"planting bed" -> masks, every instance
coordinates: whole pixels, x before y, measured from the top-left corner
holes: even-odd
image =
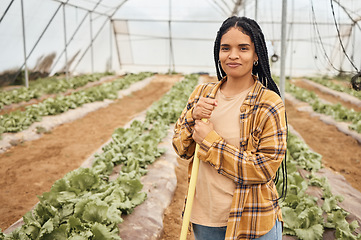
[[[0,154],[1,161],[0,172],[0,228],[4,230],[20,218],[38,202],[37,196],[48,190],[56,180],[61,178],[68,172],[79,167],[90,156],[106,142],[116,128],[123,126],[165,94],[175,82],[180,80],[181,76],[156,75],[151,82],[142,89],[113,102],[106,106],[88,114],[83,117],[56,127],[36,140],[31,141],[17,142],[15,146]],[[322,160],[323,164],[330,172],[327,178],[337,175],[336,183],[330,181],[332,189],[347,195],[350,192],[350,201],[342,206],[346,208],[354,207],[352,197],[359,196],[361,189],[359,183],[361,179],[361,146],[354,138],[339,131],[333,126],[320,121],[317,116],[312,116],[307,112],[296,110],[305,104],[286,99],[286,107],[289,123],[302,137],[311,148],[323,156]],[[178,164],[175,168],[177,183],[174,194],[169,206],[152,205],[163,201],[157,198],[157,191],[168,191],[174,186],[165,187],[156,185],[164,182],[160,179],[152,178],[156,175],[172,175],[174,167],[160,161],[155,167],[159,172],[150,176],[148,181],[158,181],[152,184],[143,186],[149,195],[148,201],[137,207],[129,217],[124,217],[125,221],[121,232],[123,239],[132,239],[127,236],[133,236],[127,229],[137,235],[137,226],[132,223],[141,222],[152,214],[157,215],[152,222],[143,222],[149,237],[136,239],[152,239],[173,240],[179,238],[182,223],[181,214],[187,189],[187,160],[177,159]],[[205,81],[216,81],[213,77],[202,76]],[[158,223],[159,215],[164,211],[163,223]],[[355,208],[354,219],[358,219],[361,215]],[[157,208],[149,212],[148,216],[141,215],[148,209]],[[326,100],[332,103],[332,98]],[[169,184],[174,184],[173,179]],[[169,135],[166,141],[170,141]],[[172,151],[172,149],[168,147],[168,151]],[[345,185],[339,185],[340,181]],[[194,239],[190,235],[188,239]],[[131,230],[132,225],[135,229]]]
[[[89,157],[97,149],[108,140],[115,129],[122,126],[131,120],[137,114],[143,111],[153,103],[163,96],[181,76],[156,76],[151,83],[147,85],[142,89],[112,103],[106,107],[100,109],[72,122],[64,124],[55,128],[37,140],[21,142],[4,153],[0,155],[1,160],[0,173],[0,202],[2,203],[0,209],[0,228],[4,230],[20,218],[38,202],[37,195],[41,195],[44,191],[49,191],[51,187],[56,180],[61,178],[67,173],[79,167],[87,157]]]

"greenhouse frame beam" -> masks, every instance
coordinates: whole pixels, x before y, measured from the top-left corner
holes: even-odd
[[[346,14],[350,19],[353,23],[353,25],[357,25],[360,31],[361,29],[361,28],[359,24],[358,23],[359,20],[360,22],[361,18],[357,20],[353,19],[352,17],[347,10],[342,4],[341,6],[341,3],[336,0],[333,0],[333,2],[337,3],[344,11]]]
[[[208,0],[211,4],[212,7],[222,15],[224,14],[220,9],[218,6],[216,6],[213,4],[214,2],[210,0]]]
[[[80,29],[81,25],[82,26],[90,12],[87,12],[84,16],[83,18],[74,32],[70,39],[67,43],[65,48],[64,49],[59,55],[59,56],[55,62],[54,61],[53,68],[49,71],[52,72],[54,68],[54,67],[58,62],[63,54],[65,53],[65,49],[69,46],[70,43],[74,38],[76,34]]]
[[[110,61],[108,67],[109,65],[109,69],[107,66],[107,72],[111,72],[112,70],[112,66],[113,66],[112,62],[113,56],[113,43],[112,39],[113,35],[112,36],[113,28],[113,24],[112,20],[110,20],[109,27],[109,45],[110,43],[109,48],[109,57]]]
[[[286,41],[287,23],[287,0],[283,0],[282,3],[282,19],[281,38],[281,52],[280,81],[280,91],[282,100],[285,101],[285,75],[286,55],[286,49],[287,45]]]
[[[175,71],[175,65],[173,49],[172,32],[171,22],[172,16],[172,0],[169,0],[169,19],[168,23],[169,41],[169,74],[170,74]]]
[[[90,36],[90,46],[91,62],[91,73],[94,73],[94,56],[93,41],[94,43],[93,38],[93,25],[92,12],[90,12],[89,16]]]
[[[146,39],[142,39],[140,40],[155,39],[163,39],[165,40],[169,38],[165,36],[155,36],[139,34],[132,34],[132,36],[137,37],[148,38]],[[177,37],[173,37],[174,40],[182,40],[201,41],[214,41],[214,39],[212,38],[195,38]],[[299,38],[293,38],[293,41],[298,42],[309,42],[316,43],[319,41],[311,40],[313,39]],[[325,46],[333,47],[335,45],[331,44],[324,43]],[[121,33],[114,33],[117,35],[127,35],[129,34]],[[277,42],[281,42],[281,39],[273,39],[273,41]],[[322,39],[333,38],[334,38],[334,36],[327,36],[329,37],[325,37]],[[340,35],[343,36],[348,36],[348,34],[346,35]]]
[[[24,9],[23,0],[21,0],[21,5],[22,23],[22,29],[23,43],[24,59],[24,63],[20,70],[21,72],[22,67],[26,66],[25,67],[25,85],[27,89],[29,86],[28,75],[27,64],[26,47],[26,41],[25,26],[24,13]]]
[[[116,37],[116,33],[113,19],[112,19],[115,14],[128,0],[123,0],[123,2],[122,2],[118,5],[116,7],[112,14],[111,14],[109,18],[110,30],[110,67],[111,65],[110,70],[112,70],[112,63],[113,59],[112,48],[112,38],[114,35],[115,41],[115,45],[117,52],[117,56],[120,68],[121,66],[121,62],[119,48],[118,43]],[[113,32],[113,36],[112,34]]]
[[[108,17],[99,29],[99,30],[94,37],[91,38],[91,42],[89,46],[86,49],[74,67],[73,70],[73,72],[82,60],[89,49],[90,48],[91,48],[93,43],[98,36],[108,20],[109,21],[111,22],[112,18],[117,11],[124,3],[128,1],[129,0],[123,0],[123,2],[116,6],[115,9],[111,15],[108,15],[102,14]],[[102,0],[99,0],[95,7],[94,6],[93,10],[86,10],[87,12],[83,19],[74,33],[72,37],[69,41],[67,45],[68,46],[73,39],[75,35],[78,31],[88,15],[92,13],[94,13],[99,14],[95,11],[94,11],[99,4]],[[58,61],[60,57],[64,52],[64,49],[57,60]],[[60,1],[58,0],[52,0],[55,1]],[[92,67],[92,72],[93,70],[93,65]]]
[[[234,7],[231,14],[233,17],[233,15],[237,15],[237,14],[239,11],[241,4],[242,6],[243,0],[238,0],[234,2]]]
[[[95,11],[96,8],[99,4],[99,2],[97,3],[95,8],[92,9],[92,10],[82,7],[69,3],[67,2],[70,0],[67,0],[65,4],[69,6],[77,8],[88,12],[92,12],[97,14],[100,15],[110,17],[110,15],[97,11]],[[64,2],[60,0],[51,0],[57,2],[64,4]]]
[[[63,22],[64,38],[64,43],[65,59],[65,70],[66,80],[70,79],[69,78],[69,76],[68,71],[69,73],[68,64],[68,60],[67,43],[67,34],[66,21],[65,4],[61,4],[63,5]]]
[[[7,13],[14,1],[15,0],[12,0],[7,7],[3,15],[0,20],[0,24],[1,23]]]
[[[258,0],[255,0],[255,21],[257,21],[258,17]]]
[[[90,44],[88,46],[74,67],[73,70],[74,71],[84,57],[88,50],[92,47],[93,43],[103,29],[103,28],[107,22],[108,22],[110,18],[109,18],[107,19],[106,19],[99,29],[94,37],[92,37]]]
[[[109,17],[112,19],[113,19],[113,17],[115,14],[119,9],[121,7],[129,0],[123,0],[123,2],[116,6],[114,11],[113,12]]]
[[[128,19],[116,18],[112,18],[113,21],[127,21],[132,22],[130,21],[145,22],[162,22],[166,23],[170,20],[162,19],[158,19],[160,20],[154,19]],[[220,23],[223,21],[221,20],[196,20],[198,24],[199,23]],[[185,20],[173,19],[172,22],[185,23],[193,23],[196,21],[194,20]],[[280,24],[280,22],[278,21],[261,21],[263,20],[257,22],[260,24]],[[293,22],[294,25],[308,25],[311,23],[307,22]],[[321,22],[317,24],[320,25],[327,25],[334,26],[334,23],[325,22]],[[341,26],[343,25],[347,26],[352,24],[349,23],[339,23],[337,24]]]
[[[213,1],[220,10],[227,16],[229,15],[225,9],[221,6],[217,0],[213,0]]]
[[[63,3],[59,5],[59,6],[47,24],[35,43],[30,52],[27,56],[26,51],[26,44],[25,31],[25,27],[23,7],[23,0],[21,0],[22,18],[23,24],[22,22],[23,28],[23,38],[24,58],[24,62],[20,68],[19,68],[18,72],[15,77],[16,78],[21,71],[22,68],[25,67],[25,84],[27,88],[29,84],[28,81],[29,81],[28,78],[27,61],[39,43],[43,36],[47,30],[51,23],[54,19],[61,7]],[[69,0],[67,0],[68,3]]]
[[[115,45],[117,52],[117,54],[118,62],[121,69],[122,64],[120,55],[119,46],[118,42],[117,35],[114,23],[114,20],[111,20],[111,24],[113,28],[113,32],[115,39]]]
[[[221,0],[224,4],[227,9],[231,14],[232,10],[225,0]]]

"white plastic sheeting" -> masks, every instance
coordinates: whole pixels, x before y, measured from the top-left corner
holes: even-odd
[[[180,1],[170,0],[0,0],[0,73],[9,70],[19,71],[24,68],[25,58],[29,71],[46,71],[52,74],[68,70],[72,73],[82,73],[112,71],[121,72],[155,71],[162,72],[172,71],[185,72],[205,72],[214,73],[213,44],[217,31],[223,21],[235,10],[241,15],[256,18],[263,30],[270,47],[269,54],[280,54],[281,20],[282,0],[245,0],[241,1],[231,0],[184,0]],[[322,74],[334,75],[342,71],[354,73],[361,68],[361,59],[358,48],[361,44],[361,1],[357,0],[288,0],[286,75],[299,76]],[[271,64],[273,73],[279,74],[280,60]],[[22,19],[24,19],[24,36],[22,29]],[[23,3],[24,18],[22,15],[21,3]],[[242,2],[237,9],[234,4]]]

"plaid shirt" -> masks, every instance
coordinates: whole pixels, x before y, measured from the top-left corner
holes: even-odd
[[[250,239],[257,238],[267,233],[274,225],[277,218],[282,222],[282,214],[277,200],[278,194],[273,180],[286,152],[286,143],[287,129],[285,115],[285,108],[282,100],[277,94],[263,86],[257,79],[255,84],[240,108],[240,149],[226,143],[224,139],[214,131],[210,132],[200,145],[198,156],[200,160],[208,162],[221,174],[233,180],[236,186],[227,225],[226,240],[237,239]],[[173,140],[174,149],[181,158],[192,159],[195,149],[195,143],[192,137],[192,132],[195,122],[192,116],[192,109],[201,96],[213,98],[221,85],[226,79],[215,83],[207,83],[198,86],[190,96],[186,107],[183,111],[175,126]],[[189,178],[191,172],[192,162],[189,166]]]

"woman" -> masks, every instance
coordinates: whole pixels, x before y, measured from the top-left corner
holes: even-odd
[[[287,125],[284,105],[278,89],[271,76],[266,46],[262,31],[256,22],[245,17],[237,17],[233,16],[224,21],[217,34],[214,47],[214,58],[219,82],[203,84],[197,87],[191,95],[185,108],[176,124],[173,140],[173,145],[178,155],[183,158],[188,159],[193,158],[196,142],[201,146],[198,155],[200,161],[199,170],[191,218],[194,233],[196,240],[240,239],[282,239],[282,214],[278,203],[279,197],[275,186],[278,176],[277,171],[281,165],[285,176],[285,165],[283,161],[286,151]],[[206,119],[205,123],[200,119]]]

